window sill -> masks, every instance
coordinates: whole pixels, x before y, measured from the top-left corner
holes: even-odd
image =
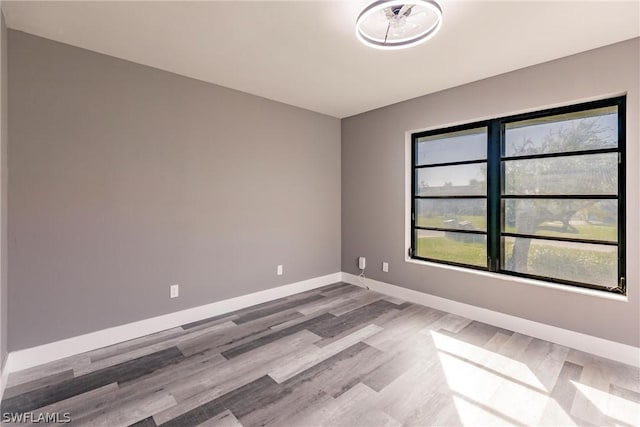
[[[502,274],[443,264],[409,258],[405,256],[405,262],[421,265],[446,269],[464,273],[480,275],[494,279],[536,286],[564,292],[589,296],[621,302],[628,302],[628,296],[611,293],[609,292],[558,284],[535,279],[524,278]]]

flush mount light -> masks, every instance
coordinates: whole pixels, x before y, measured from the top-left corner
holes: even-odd
[[[425,41],[437,33],[442,23],[442,11],[438,3],[434,0],[412,0],[408,1],[396,0],[377,0],[365,7],[358,16],[356,23],[356,33],[358,37],[364,44],[374,48],[383,49],[401,49],[417,45]]]

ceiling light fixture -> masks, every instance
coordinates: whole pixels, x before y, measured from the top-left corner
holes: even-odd
[[[374,48],[383,49],[402,49],[420,44],[435,35],[442,25],[442,10],[436,0],[379,0],[371,3],[362,10],[356,21],[356,33],[358,37],[364,44]]]

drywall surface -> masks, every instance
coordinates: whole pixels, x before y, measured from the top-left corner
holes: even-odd
[[[7,353],[8,287],[7,265],[8,253],[7,213],[8,177],[7,152],[8,138],[8,128],[7,124],[8,110],[8,92],[7,29],[5,24],[4,15],[0,11],[0,75],[1,79],[0,94],[0,195],[0,367],[4,366]]]
[[[330,117],[22,33],[9,30],[9,107],[11,111],[9,157],[9,300],[9,351],[16,350],[336,272],[340,270],[340,120]],[[169,299],[169,286],[180,284],[180,297]],[[276,276],[276,264],[284,264],[284,275]]]
[[[344,119],[342,123],[342,271],[358,274],[356,257],[367,256],[367,277],[407,288],[635,346],[640,346],[640,191],[639,84],[639,63],[640,39],[635,39],[443,91]],[[406,262],[407,236],[406,184],[409,179],[405,137],[407,132],[473,121],[627,93],[627,302],[539,286],[509,277],[430,264]],[[381,271],[382,261],[390,262],[388,274]],[[425,69],[424,79],[429,79],[429,70]]]

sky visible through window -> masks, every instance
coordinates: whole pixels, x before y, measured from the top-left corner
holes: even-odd
[[[582,112],[579,117],[558,121],[558,116],[545,117],[544,119],[522,121],[507,125],[505,131],[505,156],[517,155],[517,150],[527,141],[529,145],[528,152],[532,154],[546,153],[555,151],[544,144],[546,140],[560,134],[565,130],[575,128],[588,121],[600,130],[599,141],[605,141],[608,146],[588,147],[583,149],[617,147],[618,130],[617,109],[607,108]],[[441,134],[418,139],[417,158],[417,165],[431,165],[457,161],[465,161],[486,159],[487,151],[487,128],[484,127],[448,134],[443,138]],[[486,180],[486,166],[482,163],[418,170],[417,183],[419,187],[441,187],[446,185],[459,186],[468,186],[473,179],[482,182]],[[567,151],[566,146],[561,151]]]
[[[599,136],[600,146],[596,147],[584,147],[581,149],[598,148],[605,148],[617,146],[618,133],[618,123],[617,112],[608,113],[608,114],[576,118],[567,120],[534,124],[535,120],[520,121],[506,126],[505,135],[505,156],[518,155],[517,148],[526,141],[530,143],[529,154],[538,154],[552,152],[556,151],[545,146],[545,141],[555,136],[563,134],[563,131],[576,128],[587,123],[592,124],[595,128],[599,129]],[[547,120],[555,120],[557,116],[544,118]],[[603,146],[602,141],[608,144],[608,147]],[[567,151],[566,146],[560,151]]]

